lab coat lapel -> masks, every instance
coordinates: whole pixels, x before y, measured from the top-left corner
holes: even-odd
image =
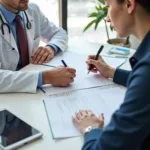
[[[2,33],[2,22],[0,22],[0,28],[1,26],[0,31],[0,33],[1,37],[2,37],[11,45],[13,50],[14,50],[14,49],[18,51],[17,45],[13,35],[11,30],[9,34],[9,32],[8,28],[5,24],[3,27],[4,31],[4,36]],[[4,17],[0,11],[0,14],[2,17],[5,23],[7,24],[7,22],[5,18]]]
[[[27,10],[26,13],[30,23],[31,23],[31,29],[27,29],[26,25],[27,23],[27,19],[24,13],[25,25],[27,35],[28,43],[29,55],[29,59],[31,63],[31,59],[33,46],[34,31],[33,18],[29,13]]]

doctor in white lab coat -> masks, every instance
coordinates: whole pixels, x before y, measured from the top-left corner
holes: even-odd
[[[23,19],[24,17],[25,30],[27,35],[28,43],[29,56],[30,62],[35,64],[39,64],[50,61],[56,52],[55,46],[59,51],[63,51],[67,48],[67,44],[68,38],[66,32],[62,29],[57,27],[45,17],[36,4],[29,3],[29,0],[0,0],[1,5],[15,14],[21,11],[26,11],[27,16],[26,18],[25,13]],[[3,25],[4,32],[4,36],[2,33],[2,28],[0,28],[0,93],[15,92],[26,92],[35,93],[38,85],[39,79],[39,72],[26,72],[16,71],[20,57],[19,50],[15,39],[11,30],[10,34],[7,27]],[[67,86],[71,81],[72,83],[75,76],[75,69],[66,67],[68,68],[58,68],[51,70],[41,72],[42,78],[42,84],[51,84],[57,86]],[[49,44],[54,46],[39,47],[40,39]],[[0,14],[4,22],[9,25],[1,10],[0,9]],[[27,17],[31,24],[31,29],[27,29],[26,26],[27,21]],[[0,21],[0,26],[2,25],[2,21]]]

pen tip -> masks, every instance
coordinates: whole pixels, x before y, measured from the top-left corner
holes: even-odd
[[[87,76],[90,72],[90,69],[87,73]]]

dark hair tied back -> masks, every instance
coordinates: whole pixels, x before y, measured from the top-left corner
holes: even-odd
[[[136,2],[140,4],[147,12],[150,12],[150,0],[136,0]],[[125,1],[123,0],[117,0],[118,3],[123,3]]]

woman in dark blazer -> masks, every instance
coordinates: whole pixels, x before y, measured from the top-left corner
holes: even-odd
[[[73,118],[74,123],[84,136],[84,143],[83,150],[150,150],[150,0],[107,0],[106,4],[108,7],[108,19],[114,27],[120,37],[126,37],[131,34],[132,34],[138,38],[140,42],[140,45],[134,55],[130,58],[130,62],[132,71],[128,71],[120,69],[115,69],[110,67],[103,61],[101,56],[98,60],[93,60],[93,56],[89,56],[87,63],[88,65],[92,64],[96,67],[91,71],[96,73],[99,72],[106,77],[112,78],[115,83],[127,86],[127,91],[125,95],[124,101],[118,110],[113,113],[110,123],[103,129],[104,120],[104,116],[102,114],[99,119],[90,111],[86,110],[82,110],[75,114]]]

